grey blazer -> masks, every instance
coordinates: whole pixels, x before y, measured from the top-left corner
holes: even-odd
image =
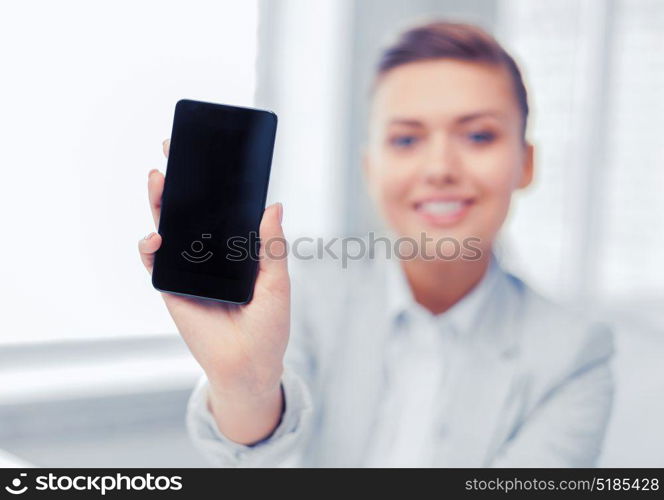
[[[432,467],[593,467],[598,459],[611,410],[614,388],[612,371],[613,335],[607,327],[581,313],[546,300],[520,280],[496,265],[494,281],[472,324],[459,338],[447,356],[448,380],[440,397],[446,411],[434,423],[441,430],[432,437],[431,446],[436,455]],[[364,466],[374,432],[383,381],[382,348],[394,320],[388,313],[392,282],[388,279],[396,264],[377,258],[350,262],[345,270],[338,261],[292,262],[293,323],[282,383],[286,399],[286,408],[279,426],[270,437],[252,447],[234,443],[219,432],[206,406],[206,379],[201,379],[189,402],[187,424],[195,445],[217,466]]]

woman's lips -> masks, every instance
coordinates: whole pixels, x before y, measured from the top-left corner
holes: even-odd
[[[415,212],[428,223],[435,226],[442,227],[448,227],[456,224],[462,220],[467,214],[475,200],[469,198],[467,199],[445,200],[428,200],[415,203]]]

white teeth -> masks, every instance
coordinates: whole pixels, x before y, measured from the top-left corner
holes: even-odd
[[[460,201],[431,201],[420,204],[419,210],[430,213],[434,215],[444,215],[457,212],[457,211],[461,210],[464,204]]]

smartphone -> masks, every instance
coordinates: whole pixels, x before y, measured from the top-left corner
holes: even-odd
[[[269,111],[184,99],[176,103],[158,230],[163,243],[156,253],[152,277],[152,285],[159,291],[238,304],[248,303],[252,298],[258,266],[260,243],[258,232],[266,200],[277,125],[277,116]]]

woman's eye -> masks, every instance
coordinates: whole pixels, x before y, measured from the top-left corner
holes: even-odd
[[[475,143],[481,144],[485,143],[489,143],[493,141],[495,137],[494,133],[488,132],[477,132],[469,134],[470,140]]]
[[[417,136],[409,135],[403,135],[401,136],[397,136],[390,139],[390,143],[394,146],[398,148],[408,148],[413,146],[418,140]]]

